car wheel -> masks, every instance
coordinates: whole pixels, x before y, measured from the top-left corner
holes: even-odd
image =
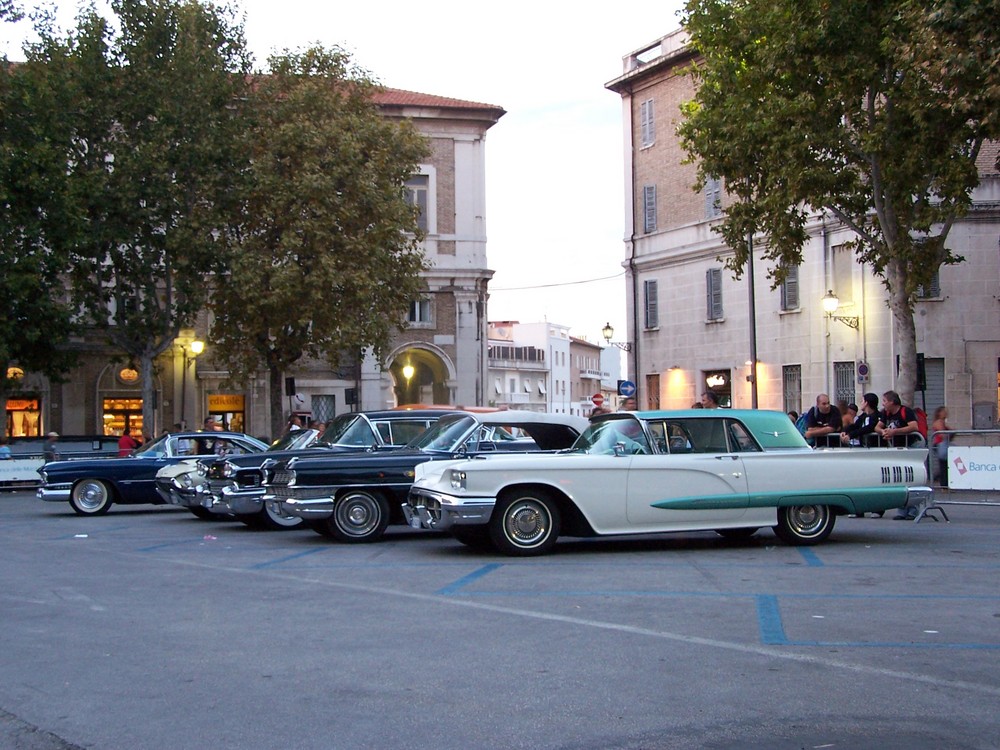
[[[265,502],[260,510],[252,514],[240,516],[240,520],[252,528],[260,530],[284,530],[298,528],[303,525],[304,521],[301,517],[281,515],[270,503]]]
[[[759,531],[759,527],[751,527],[749,528],[737,528],[715,529],[716,533],[727,539],[747,539],[751,537]]]
[[[371,542],[381,537],[388,525],[390,510],[387,502],[381,495],[361,490],[351,490],[337,498],[332,516],[324,522],[334,539],[342,542],[353,543]]]
[[[788,544],[797,546],[818,544],[829,536],[834,526],[836,517],[829,507],[824,505],[804,505],[798,506],[778,507],[778,522],[774,530],[777,536]]]
[[[106,514],[113,503],[114,497],[114,492],[110,484],[104,480],[94,479],[84,479],[74,486],[71,493],[70,503],[75,512],[80,515],[96,516]]]
[[[457,527],[452,529],[452,534],[454,538],[464,545],[476,550],[486,551],[494,549],[487,526],[466,526],[464,527]]]
[[[560,518],[558,507],[546,493],[528,490],[511,493],[498,502],[489,524],[489,535],[496,548],[504,554],[515,556],[528,556],[539,555],[549,552],[555,543],[560,531]]]

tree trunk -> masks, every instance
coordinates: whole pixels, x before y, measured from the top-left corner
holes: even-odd
[[[286,427],[286,421],[284,413],[283,396],[283,371],[272,363],[269,367],[269,393],[271,433],[270,438],[273,442],[284,434]]]
[[[156,411],[154,402],[156,394],[154,375],[154,366],[153,357],[147,353],[143,353],[140,358],[142,393],[142,434],[138,436],[132,435],[144,443],[146,435],[155,439],[157,426],[155,422]]]
[[[904,404],[913,407],[915,394],[917,357],[915,329],[912,303],[906,289],[906,273],[904,261],[893,259],[887,263],[885,272],[889,291],[889,304],[892,315],[895,340],[895,348],[898,359],[898,371],[895,381],[895,388]]]

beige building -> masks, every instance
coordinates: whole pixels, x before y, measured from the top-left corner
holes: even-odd
[[[425,275],[425,293],[411,305],[407,329],[397,334],[387,353],[384,370],[371,356],[333,370],[325,361],[302,361],[286,374],[286,408],[325,421],[344,411],[384,408],[406,403],[458,403],[474,405],[485,404],[487,368],[487,287],[493,272],[487,268],[485,212],[485,135],[504,113],[501,107],[438,96],[388,89],[377,100],[385,117],[409,119],[428,140],[431,155],[407,184],[410,197],[421,208],[426,237],[424,246],[431,268]],[[157,359],[155,425],[143,425],[140,375],[121,361],[118,351],[80,344],[85,353],[82,365],[62,384],[54,384],[31,372],[23,373],[19,391],[11,395],[6,406],[8,428],[13,436],[43,434],[51,429],[66,434],[119,434],[128,425],[134,434],[154,434],[180,423],[199,427],[208,415],[226,426],[260,435],[270,432],[267,374],[263,373],[242,389],[224,385],[228,374],[213,364],[211,341],[206,340],[207,320],[204,316],[195,328],[183,331],[173,348]],[[191,347],[194,341],[204,341],[204,350],[199,354]]]
[[[686,408],[706,389],[713,389],[727,405],[748,408],[752,405],[751,332],[757,337],[757,401],[761,408],[802,411],[823,391],[836,400],[859,401],[865,391],[881,393],[895,386],[896,350],[886,292],[879,278],[844,246],[854,235],[827,214],[813,215],[801,265],[775,290],[759,251],[753,271],[737,282],[719,261],[731,253],[712,230],[727,200],[719,185],[709,184],[700,195],[692,190],[697,178],[676,135],[680,104],[693,96],[693,81],[681,71],[692,59],[684,31],[675,31],[625,56],[622,75],[606,84],[623,102],[625,174],[625,265],[628,288],[629,370],[636,377],[640,408]],[[979,158],[981,180],[970,214],[953,227],[947,243],[966,262],[941,268],[933,286],[925,291],[914,307],[918,347],[925,373],[926,389],[916,394],[914,406],[928,409],[947,404],[954,427],[990,427],[996,424],[1000,376],[1000,177],[995,169],[996,145]],[[835,296],[836,311],[825,312]]]

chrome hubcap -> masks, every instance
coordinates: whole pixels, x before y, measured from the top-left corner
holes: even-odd
[[[536,503],[528,501],[523,501],[512,506],[508,511],[505,526],[508,537],[514,542],[523,546],[531,545],[543,539],[548,535],[550,526],[548,514]]]

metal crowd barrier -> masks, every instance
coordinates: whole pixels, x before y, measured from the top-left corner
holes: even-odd
[[[1000,490],[1000,429],[974,430],[968,429],[929,431],[929,474],[950,496],[936,500],[941,504],[987,506],[1000,506],[996,493]],[[935,439],[937,435],[946,436],[948,441],[947,457],[944,461],[945,467],[935,453]],[[954,436],[961,436],[959,445],[955,444]]]

